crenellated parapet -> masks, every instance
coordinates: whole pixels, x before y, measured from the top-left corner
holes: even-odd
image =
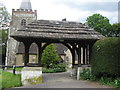
[[[12,9],[12,13],[15,12],[20,12],[18,13],[23,12],[30,13],[37,14],[37,10],[27,9]]]

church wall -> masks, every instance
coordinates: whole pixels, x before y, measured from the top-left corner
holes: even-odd
[[[22,11],[19,9],[15,10],[14,8],[12,11],[12,20],[10,25],[9,36],[8,36],[9,38],[8,39],[7,46],[6,61],[6,65],[15,65],[17,56],[16,55],[17,49],[18,51],[19,42],[18,42],[12,38],[10,36],[15,31],[23,27],[22,25],[21,27],[21,22],[24,18],[26,21],[26,25],[37,19],[37,13],[36,9],[34,12],[31,10],[27,10],[27,11],[22,9]]]
[[[15,65],[19,66],[23,66],[24,64],[24,54],[17,54],[16,56]],[[34,63],[38,62],[37,57],[37,55],[30,54],[29,57],[29,63]]]

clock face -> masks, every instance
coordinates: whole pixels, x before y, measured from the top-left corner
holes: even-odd
[[[17,17],[35,17],[35,15],[33,14],[18,14],[14,13],[13,15],[15,15]]]

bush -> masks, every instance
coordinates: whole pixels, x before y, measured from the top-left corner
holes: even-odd
[[[51,73],[64,72],[66,71],[66,64],[56,64],[58,65],[54,65],[50,68],[43,68],[42,72],[45,73]]]
[[[113,86],[117,88],[120,88],[120,78],[114,78],[116,79],[105,77],[101,77],[99,80],[99,81],[101,84],[105,84],[111,86]]]
[[[91,78],[91,74],[89,69],[83,69],[83,70],[80,74],[80,78],[84,80],[89,80]]]
[[[60,58],[56,50],[56,46],[53,44],[49,44],[51,45],[48,45],[42,54],[42,57],[41,62],[43,66],[43,67],[50,68],[52,65],[57,64],[60,59]]]
[[[90,70],[88,69],[83,69],[83,71],[80,75],[80,78],[84,80],[97,81],[99,81],[101,84],[115,87],[116,88],[120,88],[120,78],[118,76],[118,78],[104,77],[98,78],[95,76],[91,75]]]
[[[53,68],[55,72],[65,72],[66,70],[66,64],[56,64],[58,65],[53,65],[52,68]]]
[[[98,77],[115,77],[120,76],[120,38],[105,38],[107,39],[100,40],[95,43],[93,47],[92,60],[92,71],[93,75],[97,76]]]
[[[42,70],[43,73],[55,73],[54,70],[55,69],[48,68],[50,69],[44,68]]]

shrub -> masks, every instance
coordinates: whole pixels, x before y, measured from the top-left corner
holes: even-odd
[[[92,71],[93,75],[97,76],[98,77],[103,77],[101,76],[106,77],[112,77],[110,76],[115,77],[120,76],[120,38],[105,38],[107,39],[100,40],[95,43],[93,47],[92,60]]]
[[[41,62],[44,67],[49,68],[53,65],[59,63],[57,62],[61,59],[60,58],[56,50],[56,46],[53,44],[51,44],[47,46],[42,55],[42,57]]]
[[[116,79],[105,77],[101,77],[99,80],[99,81],[101,84],[105,84],[111,86],[113,86],[117,88],[120,88],[120,78],[114,78]]]
[[[55,72],[65,72],[66,70],[66,64],[56,64],[58,65],[53,65],[52,68],[53,68]]]
[[[84,80],[89,80],[91,76],[90,70],[88,69],[83,69],[83,70],[80,74],[80,78]]]
[[[58,65],[54,65],[50,68],[43,68],[42,72],[45,73],[51,73],[64,72],[66,71],[66,64],[56,64]]]
[[[42,70],[43,73],[54,73],[54,69],[48,68],[50,69],[44,68]]]

